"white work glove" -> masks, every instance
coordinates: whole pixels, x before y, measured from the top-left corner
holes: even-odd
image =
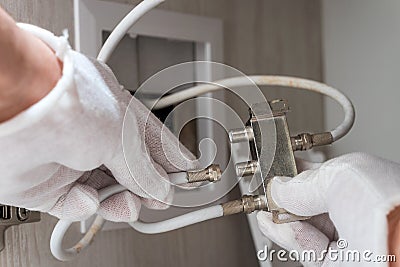
[[[315,216],[306,221],[301,221],[284,224],[276,224],[272,222],[270,214],[266,212],[259,212],[257,216],[260,230],[269,238],[280,246],[288,250],[295,250],[301,254],[307,250],[313,250],[322,261],[301,261],[306,266],[388,266],[388,262],[373,262],[381,255],[388,255],[388,225],[387,216],[390,211],[400,204],[400,165],[396,163],[373,156],[361,153],[355,153],[342,156],[328,161],[322,164],[309,165],[312,169],[302,172],[292,179],[287,177],[275,177],[272,182],[271,195],[278,206],[294,214],[302,216]],[[349,260],[336,259],[341,253],[356,249],[360,254],[360,262]],[[336,254],[321,254],[325,249],[337,250]]]
[[[160,209],[168,207],[162,202],[171,200],[173,192],[168,181],[167,173],[197,168],[197,162],[189,151],[179,144],[178,139],[144,106],[121,87],[111,71],[107,66],[72,50],[65,37],[55,37],[52,33],[31,25],[21,24],[19,26],[37,36],[52,48],[63,63],[63,75],[53,90],[40,101],[8,121],[0,124],[0,171],[0,203],[17,206],[49,213],[59,218],[74,221],[84,219],[97,212],[107,220],[118,221],[136,221],[142,203],[150,208]],[[130,190],[112,196],[99,204],[98,190],[114,183],[119,183]],[[133,102],[127,116],[129,126],[123,133],[129,141],[123,152],[122,137],[123,120],[128,104],[131,98]],[[135,160],[127,166],[124,155],[129,160]]]

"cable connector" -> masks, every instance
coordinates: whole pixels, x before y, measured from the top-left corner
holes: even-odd
[[[201,182],[206,181],[212,182],[216,182],[220,180],[222,175],[222,172],[219,166],[220,165],[213,164],[208,167],[202,170],[198,170],[190,171],[187,172],[187,179],[189,183]]]
[[[223,209],[223,215],[225,216],[234,214],[243,213],[249,214],[257,210],[267,210],[268,206],[267,205],[267,198],[263,195],[253,195],[255,196],[248,195],[244,195],[240,200],[236,200],[225,203],[221,205]]]
[[[331,133],[329,132],[325,132],[323,133],[312,134],[308,133],[303,133],[291,138],[291,143],[293,151],[306,150],[310,149],[316,146],[320,146],[327,145],[331,144],[333,142],[333,138]]]

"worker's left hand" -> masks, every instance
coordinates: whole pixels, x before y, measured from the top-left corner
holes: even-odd
[[[109,68],[104,64],[74,51],[70,48],[66,38],[56,37],[49,32],[31,25],[19,25],[26,31],[35,35],[53,49],[55,53],[63,64],[63,75],[54,88],[42,99],[14,117],[0,124],[0,151],[2,151],[0,166],[2,174],[0,178],[0,203],[17,206],[49,213],[62,219],[74,221],[84,219],[97,212],[107,220],[118,221],[136,221],[141,204],[157,209],[166,208],[171,200],[172,192],[167,173],[187,170],[197,168],[197,162],[189,151],[181,145],[176,137],[139,101],[122,88]],[[126,187],[127,191],[114,195],[99,204],[98,190],[113,183],[119,183]],[[121,143],[124,134],[125,148]]]

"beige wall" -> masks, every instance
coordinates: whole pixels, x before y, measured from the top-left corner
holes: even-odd
[[[72,263],[59,263],[52,258],[48,243],[55,220],[49,216],[43,216],[42,222],[32,225],[26,225],[8,230],[6,237],[7,248],[0,255],[0,267],[21,266],[199,266],[257,266],[255,254],[245,216],[237,216],[215,220],[169,233],[155,236],[146,236],[129,229],[102,233],[98,236],[91,248]],[[320,4],[318,0],[188,0],[168,0],[161,8],[182,12],[220,18],[224,21],[224,57],[226,63],[248,74],[288,74],[321,80],[320,9]],[[0,0],[0,5],[6,9],[18,20],[38,24],[59,34],[63,28],[68,28],[72,36],[73,26],[72,0]],[[270,90],[266,97],[285,97],[289,99],[293,111],[288,120],[294,130],[318,130],[322,128],[322,105],[320,96],[308,94],[299,99],[299,92],[287,95],[287,91]],[[229,101],[239,109],[238,101],[229,95]],[[76,239],[79,235],[76,226],[71,232]],[[241,112],[245,113],[246,107],[240,107]]]
[[[400,96],[398,77],[400,66],[399,48],[400,44],[400,0],[355,0],[349,1],[343,0],[331,1],[323,0],[324,48],[324,59],[325,79],[327,83],[343,91],[352,101],[356,111],[356,118],[355,123],[350,133],[337,143],[330,151],[332,156],[359,151],[400,162],[399,147],[396,143],[400,130],[400,125],[398,117],[400,113],[400,107],[398,103]],[[326,113],[325,120],[327,127],[332,127],[342,121],[342,113],[336,102],[330,101],[325,104]]]

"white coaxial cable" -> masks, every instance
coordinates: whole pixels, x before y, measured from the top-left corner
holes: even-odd
[[[149,234],[155,234],[162,233],[174,230],[205,221],[212,219],[218,218],[223,216],[223,209],[221,205],[217,205],[197,210],[197,211],[190,212],[183,215],[179,216],[166,220],[158,222],[150,223],[139,221],[134,222],[130,222],[129,225],[136,230],[142,233]]]
[[[341,124],[331,131],[333,141],[336,141],[348,133],[354,123],[355,117],[355,113],[354,108],[351,102],[343,93],[336,89],[325,84],[319,82],[301,78],[284,76],[279,76],[260,75],[256,76],[234,77],[216,81],[211,83],[198,85],[163,97],[161,99],[152,101],[145,101],[147,106],[153,109],[160,109],[203,94],[226,88],[231,88],[255,85],[264,86],[280,86],[303,90],[311,91],[325,95],[339,103],[343,110],[344,114],[344,118]]]
[[[109,36],[101,49],[97,58],[100,61],[106,63],[117,46],[122,39],[129,30],[142,16],[161,3],[165,0],[145,0],[140,3],[129,13],[122,19]]]
[[[62,249],[62,241],[66,232],[73,222],[71,221],[59,220],[54,229],[50,241],[50,248],[53,255],[59,260],[64,261],[72,260],[73,258],[90,244],[94,237],[104,224],[105,220],[101,216],[97,216],[88,231],[78,243],[72,247],[67,249]],[[166,221],[165,223],[160,225],[161,229],[170,229],[174,227],[177,228],[187,226],[183,223],[187,221],[187,225],[193,224],[193,220],[188,218],[189,217],[197,221],[207,220],[201,212],[194,212],[193,215],[187,214],[179,217],[187,218],[177,223],[178,218],[171,219],[171,222]],[[124,191],[129,190],[119,184],[100,189],[99,192],[99,201],[101,202],[113,195]],[[173,173],[169,174],[170,183],[179,184],[187,183],[187,176],[186,172],[180,172],[178,173]],[[208,217],[213,218],[219,214],[218,212],[208,209],[205,213]],[[140,228],[142,224],[138,224],[136,227]],[[156,230],[159,228],[155,227],[153,228]],[[146,227],[142,226],[142,228],[147,229]]]

